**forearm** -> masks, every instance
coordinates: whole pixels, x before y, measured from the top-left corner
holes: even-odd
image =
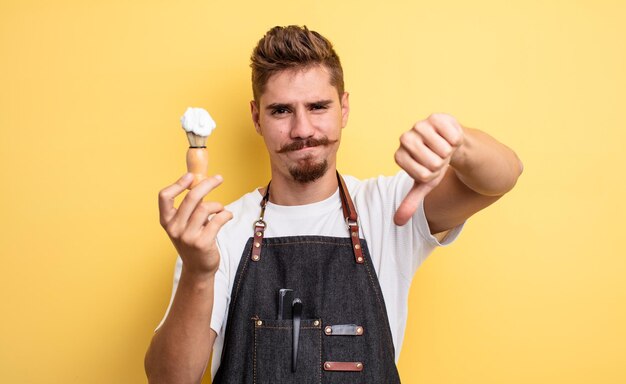
[[[486,196],[500,196],[512,189],[523,169],[523,165],[515,153],[509,148],[482,131],[464,127],[464,143],[455,153],[450,163],[460,181],[473,191]]]
[[[164,323],[154,336],[145,358],[145,368],[150,383],[199,383],[211,355],[215,334],[210,328],[210,321],[212,313],[214,290],[214,275],[202,276],[194,276],[186,272],[184,266],[173,303]]]

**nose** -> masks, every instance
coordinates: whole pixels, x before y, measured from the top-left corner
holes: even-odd
[[[293,120],[290,134],[292,139],[304,139],[308,138],[313,137],[315,130],[314,125],[308,113],[302,111],[298,111],[295,115]]]

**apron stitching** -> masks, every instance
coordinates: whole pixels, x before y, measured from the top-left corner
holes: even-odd
[[[351,244],[342,244],[333,242],[313,241],[305,241],[301,242],[291,242],[275,244],[264,244],[265,247],[278,246],[292,245],[303,244],[324,244],[335,245],[345,247],[351,247]]]
[[[256,378],[257,370],[257,327],[254,327],[254,349],[253,368],[253,383],[256,384],[257,380]]]
[[[321,321],[320,323],[319,342],[320,342],[319,347],[319,361],[318,365],[319,373],[319,383],[321,384],[322,382],[322,367],[321,369],[322,363],[322,338],[321,325]]]
[[[289,327],[271,326],[261,326],[258,328],[269,329],[278,329],[289,330],[293,329],[293,327]],[[302,326],[301,325],[300,329],[311,329],[316,330],[314,329],[319,329],[319,327],[309,326],[306,327]]]
[[[364,264],[369,277],[371,286],[375,293],[381,310],[383,314],[386,314],[386,307],[383,302],[382,302],[375,285],[374,282],[369,266],[366,259],[366,261]],[[387,344],[392,348],[390,349],[394,351],[394,360],[395,358],[395,348],[392,341],[390,337],[391,337],[390,333],[387,333],[388,337],[387,340]],[[388,324],[389,322],[388,317],[386,320]]]
[[[367,261],[364,264],[366,268],[367,273],[370,281],[370,283],[372,286],[372,288],[376,288],[375,287],[372,275],[368,264]],[[376,289],[373,289],[377,299],[378,303],[382,306],[382,304],[380,298]]]
[[[246,259],[244,262],[241,273],[238,280],[234,298],[233,297],[233,302],[236,302],[238,295],[241,283],[245,274],[245,272],[247,268],[248,262],[248,258],[246,258]]]

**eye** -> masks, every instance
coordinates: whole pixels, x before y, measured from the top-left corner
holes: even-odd
[[[283,115],[290,112],[288,108],[282,107],[277,107],[273,109],[272,108],[271,114],[274,115]]]
[[[310,108],[310,109],[314,111],[317,110],[324,110],[328,109],[328,105],[326,104],[312,104]]]

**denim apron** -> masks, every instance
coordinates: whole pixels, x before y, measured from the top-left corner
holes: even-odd
[[[266,225],[263,218],[266,204],[269,198],[269,185],[262,201],[260,219],[255,223],[253,236],[247,242],[234,281],[225,334],[224,347],[220,365],[213,383],[338,383],[400,383],[395,363],[393,343],[382,292],[364,239],[360,239],[356,211],[342,178],[337,174],[348,237],[300,236],[263,238]],[[291,310],[290,318],[278,319],[279,306],[278,291],[284,287],[293,290],[294,301],[287,303]]]

